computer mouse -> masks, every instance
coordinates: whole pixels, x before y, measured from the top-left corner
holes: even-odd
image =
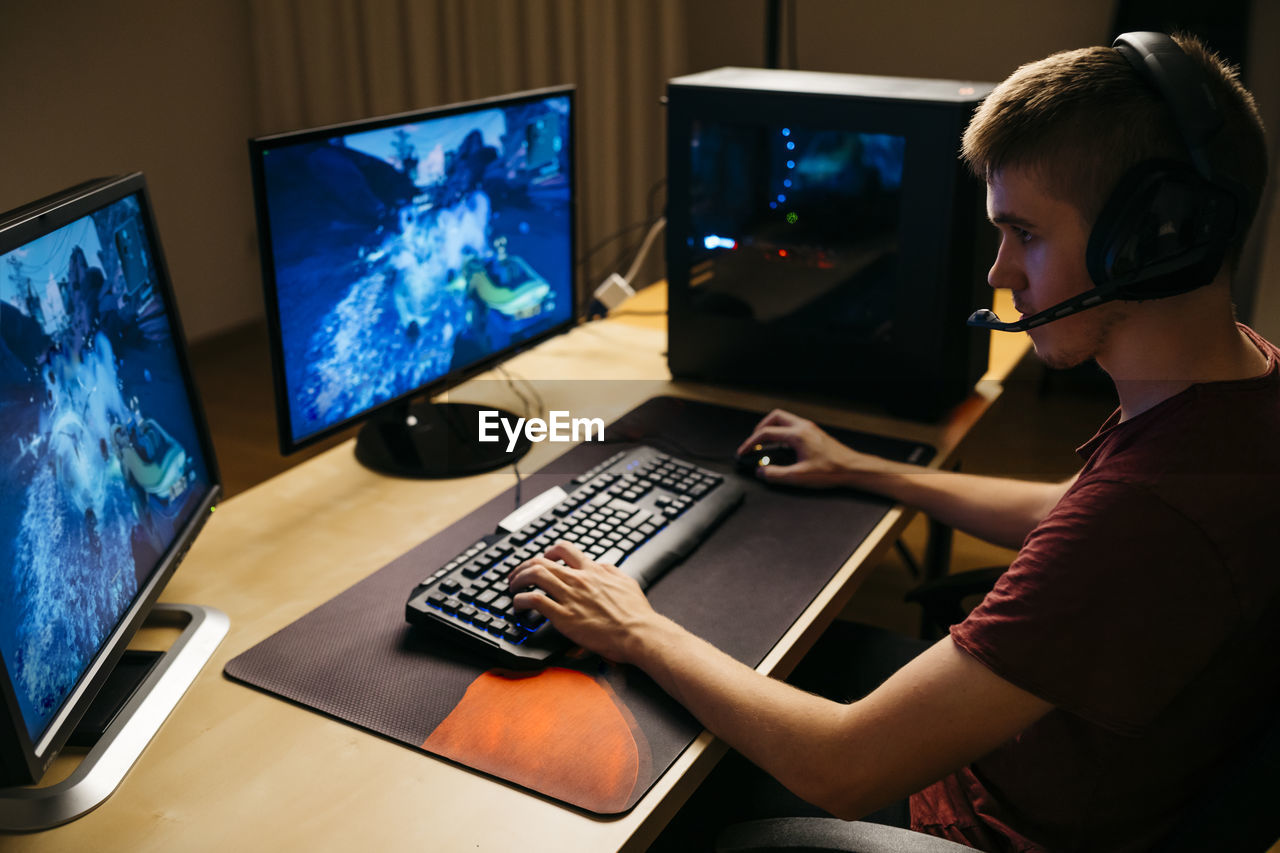
[[[795,450],[787,444],[779,443],[757,443],[737,457],[736,468],[741,473],[752,476],[758,468],[772,466],[786,466],[794,464],[797,460],[797,455]]]

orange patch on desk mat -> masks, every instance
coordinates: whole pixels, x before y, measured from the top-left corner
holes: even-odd
[[[577,670],[555,667],[533,674],[487,671],[474,680],[459,703],[422,743],[423,749],[590,811],[605,814],[618,813],[630,807],[633,793],[642,780],[647,787],[651,764],[647,743],[637,724],[607,683]]]

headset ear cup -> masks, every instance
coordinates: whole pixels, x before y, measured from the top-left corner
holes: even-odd
[[[1223,262],[1235,223],[1235,201],[1229,194],[1205,180],[1188,165],[1170,161],[1153,160],[1140,163],[1122,177],[1094,223],[1086,251],[1087,270],[1097,287],[1117,287],[1123,299],[1155,298],[1185,292],[1210,282]]]
[[[1087,270],[1096,287],[1108,287],[1115,277],[1113,266],[1121,248],[1132,236],[1135,207],[1139,206],[1138,195],[1150,195],[1142,192],[1143,185],[1149,182],[1151,171],[1148,163],[1137,166],[1122,175],[1100,211],[1092,227],[1086,250]]]

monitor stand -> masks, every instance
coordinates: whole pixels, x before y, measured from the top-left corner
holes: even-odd
[[[498,441],[479,441],[479,420],[481,411],[494,411],[500,419],[515,424],[518,419],[515,414],[488,406],[456,402],[419,402],[391,406],[368,421],[358,433],[355,455],[360,462],[372,470],[397,476],[416,478],[453,478],[489,471],[515,463],[529,451],[531,444],[522,433],[511,451],[507,451],[509,438],[501,425],[496,425],[489,435],[497,435]]]
[[[179,604],[157,604],[147,616],[147,626],[176,626],[184,629],[169,649],[154,664],[68,778],[46,787],[24,786],[0,788],[0,831],[37,831],[66,823],[97,807],[113,793],[227,633],[230,621],[223,612],[206,606]]]

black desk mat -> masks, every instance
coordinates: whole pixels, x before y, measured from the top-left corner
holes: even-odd
[[[489,661],[412,629],[404,620],[404,601],[415,584],[494,527],[515,506],[513,488],[227,663],[225,675],[394,740],[600,815],[628,811],[701,731],[701,726],[640,671],[582,654],[531,674],[492,669]],[[581,444],[523,481],[525,500],[576,475],[637,440],[740,479],[747,492],[744,502],[692,555],[649,588],[652,606],[745,663],[756,666],[890,508],[886,501],[856,492],[775,489],[732,473],[732,453],[762,414],[668,397],[653,398],[605,429],[606,442]],[[923,464],[934,454],[932,448],[877,436],[831,430],[857,448]]]

